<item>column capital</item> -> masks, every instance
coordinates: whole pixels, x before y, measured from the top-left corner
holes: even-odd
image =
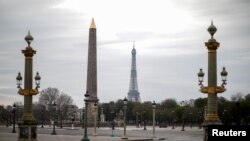
[[[211,39],[207,42],[205,42],[205,45],[209,51],[216,51],[217,49],[218,47],[219,49],[220,43],[216,41],[212,41]],[[211,41],[210,42],[210,40],[211,40]]]
[[[22,54],[23,53],[25,57],[33,57],[33,55],[37,53],[35,52],[37,51],[33,50],[34,49],[30,46],[29,46],[24,49],[26,50],[22,50]]]

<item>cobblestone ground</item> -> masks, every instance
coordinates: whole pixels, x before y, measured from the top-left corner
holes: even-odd
[[[156,138],[152,138],[152,127],[147,127],[147,130],[143,130],[143,128],[136,128],[132,126],[128,126],[127,129],[127,135],[130,141],[131,140],[153,140],[176,141],[201,141],[202,139],[202,129],[198,129],[198,127],[192,127],[194,128],[187,127],[186,126],[185,131],[181,131],[181,128],[179,127],[172,129],[170,127],[166,128],[157,128],[156,126]],[[47,126],[44,128],[40,128],[42,127],[38,126],[38,141],[79,141],[82,139],[84,130],[83,129],[78,127],[73,129],[70,128],[72,127],[64,127],[63,129],[57,128],[56,127],[56,131],[57,135],[49,135],[52,131],[52,127]],[[111,136],[112,132],[111,128],[105,127],[106,128],[101,128],[97,129],[98,133],[98,136],[93,136],[93,128],[89,128],[88,131],[88,136],[90,140],[91,141],[121,141],[121,138],[123,134],[123,129],[124,128],[120,127],[115,128],[114,133],[114,137]],[[17,133],[11,133],[12,129],[12,127],[10,127],[0,126],[0,141],[16,141],[17,139]]]

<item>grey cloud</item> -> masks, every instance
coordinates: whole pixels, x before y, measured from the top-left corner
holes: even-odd
[[[222,44],[218,51],[218,75],[224,65],[227,67],[229,73],[228,80],[228,90],[224,96],[228,97],[236,91],[240,91],[244,93],[249,93],[250,76],[248,74],[250,71],[249,61],[250,51],[249,46],[250,28],[249,26],[249,1],[175,1],[176,5],[194,14],[194,19],[206,24],[190,23],[190,27],[184,31],[178,31],[174,33],[166,33],[148,32],[147,28],[144,32],[117,32],[115,40],[98,40],[98,95],[100,100],[104,102],[121,98],[127,95],[130,75],[132,41],[134,40],[140,44],[153,38],[163,41],[146,47],[136,43],[137,55],[138,83],[141,96],[143,100],[153,100],[160,101],[166,98],[174,98],[181,100],[205,96],[198,92],[197,73],[200,67],[207,71],[207,50],[203,44],[209,39],[209,35],[206,30],[210,23],[211,18],[214,18],[214,23],[218,30],[214,37]],[[42,78],[41,85],[42,89],[51,86],[56,87],[65,92],[70,94],[76,100],[76,104],[82,106],[82,98],[85,91],[87,59],[88,27],[89,22],[85,21],[84,15],[61,9],[51,9],[52,6],[61,2],[52,0],[36,1],[31,0],[17,1],[0,1],[0,33],[0,78],[0,87],[8,87],[9,89],[0,89],[1,98],[12,103],[14,95],[16,98],[15,78],[18,71],[24,72],[24,57],[21,52],[28,44],[23,40],[29,28],[35,40],[32,43],[33,48],[38,51],[34,58],[34,71],[39,71]],[[186,53],[179,55],[167,55],[167,51],[171,52],[175,50],[182,50]],[[117,45],[116,49],[107,47]],[[131,41],[131,44],[122,45]],[[99,37],[104,36],[98,32]],[[220,84],[220,79],[218,76],[218,84]],[[148,54],[144,52],[149,50]]]
[[[175,1],[178,6],[181,6],[194,13],[198,16],[206,18],[207,15],[209,19],[211,16],[215,18],[217,17],[221,19],[227,18],[232,19],[231,16],[238,15],[244,15],[248,14],[249,16],[249,8],[250,2],[247,0],[236,0],[238,1],[232,0],[226,0],[222,1],[212,0],[209,1],[205,0],[198,0],[186,1],[179,0]]]

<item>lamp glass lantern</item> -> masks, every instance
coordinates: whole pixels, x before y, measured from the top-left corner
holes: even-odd
[[[124,105],[127,105],[128,100],[127,100],[126,96],[123,100]]]
[[[55,109],[56,107],[56,102],[54,101],[52,105]]]
[[[88,90],[85,95],[85,101],[88,101],[90,96],[88,93]]]
[[[16,104],[13,104],[13,108],[15,111],[16,107]]]
[[[155,101],[153,101],[152,106],[154,108],[156,108],[156,104]]]
[[[41,78],[40,76],[38,72],[37,71],[35,78],[35,82],[37,86],[38,89],[40,86],[39,87]]]
[[[221,78],[223,82],[223,84],[226,84],[228,72],[226,70],[224,66],[221,73]]]
[[[202,70],[201,68],[200,71],[198,73],[198,77],[199,85],[202,85],[202,83],[204,79],[204,75],[205,75],[203,71]]]
[[[17,77],[16,78],[17,88],[21,88],[20,87],[22,84],[22,77],[20,72],[19,72]]]

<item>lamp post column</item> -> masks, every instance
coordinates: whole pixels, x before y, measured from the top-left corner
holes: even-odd
[[[226,85],[226,80],[227,72],[224,66],[221,73],[222,79],[223,82],[221,86],[217,86],[217,53],[216,51],[219,47],[220,43],[216,41],[213,37],[217,30],[217,28],[213,25],[212,21],[211,24],[208,29],[207,29],[211,36],[211,38],[207,41],[209,42],[205,42],[205,46],[207,47],[208,51],[208,86],[204,87],[202,83],[203,81],[204,74],[201,68],[198,74],[200,88],[200,92],[208,94],[207,107],[207,111],[203,125],[204,127],[204,136],[203,141],[207,141],[208,132],[207,130],[207,126],[210,125],[219,125],[221,124],[221,120],[219,119],[218,112],[217,99],[217,95],[218,93],[222,93],[226,90],[224,86]]]
[[[146,111],[144,109],[143,114],[143,116],[144,128],[143,130],[147,130],[146,125],[146,117],[145,119],[146,115]]]
[[[44,112],[42,110],[42,124],[41,128],[44,128]]]
[[[8,122],[9,119],[8,118],[9,114],[6,108],[6,116],[5,114],[6,118],[6,127],[9,127],[9,120]]]
[[[55,123],[56,109],[56,104],[54,100],[53,107],[54,111],[53,118],[53,133],[52,131],[51,135],[56,135],[57,134],[55,130]]]
[[[44,128],[44,111],[45,113],[44,108],[42,105],[42,124],[41,128]]]
[[[86,110],[82,109],[82,130],[84,127],[84,123],[85,115],[85,111]]]
[[[15,128],[15,122],[16,118],[15,117],[15,113],[16,105],[14,103],[13,108],[13,128],[12,133],[16,133]]]
[[[193,123],[192,117],[192,113],[190,113],[190,128],[192,128],[192,121]]]
[[[85,95],[85,100],[84,98],[85,104],[85,111],[84,126],[84,134],[83,139],[80,140],[82,141],[89,141],[87,134],[87,118],[88,114],[87,116],[88,110],[88,103],[89,97],[88,90]]]
[[[172,129],[175,129],[174,124],[175,124],[174,111],[172,111],[172,119],[173,117],[172,122]]]
[[[198,121],[199,125],[199,129],[201,129],[202,125],[202,115],[200,111],[199,114],[199,120]]]
[[[71,128],[73,131],[74,127],[74,116],[72,114],[71,118],[72,122],[72,128]]]
[[[114,124],[115,114],[114,109],[112,109],[110,115],[111,113],[112,125],[112,132],[111,136],[114,137],[114,135],[115,123]]]
[[[94,134],[92,135],[97,136],[97,127],[96,129],[97,125],[97,102],[95,102],[94,105],[94,113],[95,111],[94,115],[95,113],[94,118]]]
[[[153,138],[157,137],[155,135],[155,112],[156,104],[154,100],[152,104],[153,112],[153,134],[152,138]]]
[[[85,116],[84,129],[85,130],[84,133],[84,139],[81,141],[87,141],[88,140],[87,133],[87,119],[88,107],[87,109],[88,105],[88,103],[89,102],[85,101],[86,108],[85,106],[86,110],[85,108]]]
[[[181,101],[181,103],[180,103],[183,109],[182,114],[182,118],[181,116],[182,120],[182,127],[181,131],[185,131],[185,117],[186,119],[185,115],[186,111],[185,113],[186,109],[185,111],[187,103],[186,101]]]
[[[18,124],[19,131],[18,141],[24,141],[22,140],[32,141],[36,141],[37,139],[37,122],[33,114],[32,109],[32,99],[33,95],[37,95],[39,93],[38,89],[40,86],[40,82],[41,76],[40,78],[38,71],[35,77],[36,88],[34,90],[32,87],[33,83],[32,79],[33,75],[33,57],[36,52],[30,45],[33,40],[33,38],[30,34],[30,32],[28,32],[28,34],[25,38],[25,39],[28,44],[28,46],[21,52],[24,54],[25,58],[25,70],[24,75],[25,73],[24,80],[24,89],[21,88],[22,82],[22,77],[20,72],[19,71],[17,78],[16,76],[17,84],[17,88],[19,88],[18,93],[23,96],[24,96],[24,112],[21,120]]]
[[[136,128],[139,128],[138,116],[138,112],[136,112]]]
[[[182,127],[181,131],[185,131],[185,128],[184,130],[185,126],[185,122],[184,115],[182,115]]]
[[[126,115],[127,101],[128,101],[126,97],[125,97],[123,101],[124,103],[124,134],[122,138],[122,139],[127,140],[128,138],[126,134]]]

